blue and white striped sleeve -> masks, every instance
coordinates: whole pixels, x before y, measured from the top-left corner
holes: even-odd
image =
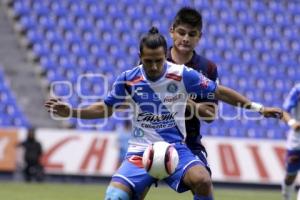
[[[215,93],[216,88],[217,86],[216,82],[212,81],[204,76],[204,75],[192,69],[185,67],[184,66],[183,73],[183,80],[186,90],[189,94],[192,94],[193,93],[197,95],[197,97],[206,98],[210,98],[210,96],[209,94]]]
[[[300,99],[300,84],[297,84],[297,85],[293,87],[291,91],[289,93],[283,104],[283,109],[288,112],[292,112],[290,111],[297,106],[298,102]]]

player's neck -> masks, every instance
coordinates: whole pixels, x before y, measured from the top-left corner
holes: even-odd
[[[151,81],[154,82],[155,82],[161,78],[165,73],[167,69],[167,67],[166,62],[163,67],[163,69],[161,73],[158,77],[151,77],[149,76],[145,73],[146,78]]]
[[[178,51],[176,48],[172,47],[171,52],[171,56],[173,61],[177,64],[185,64],[189,62],[192,58],[193,54],[193,51],[184,54]]]

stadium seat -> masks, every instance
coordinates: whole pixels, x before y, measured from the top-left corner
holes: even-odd
[[[19,16],[29,15],[30,13],[30,5],[28,1],[16,0],[15,2],[14,0],[13,6],[13,10],[15,14],[15,17],[21,17]]]
[[[20,110],[13,94],[9,87],[9,83],[5,80],[5,76],[3,71],[1,67],[0,69],[0,119],[0,127],[29,127],[30,125],[27,121],[24,115]]]

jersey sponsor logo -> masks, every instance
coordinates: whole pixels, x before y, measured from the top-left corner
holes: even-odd
[[[165,103],[169,103],[174,102],[181,98],[183,95],[184,94],[178,94],[174,96],[167,96],[165,97],[163,102]]]
[[[167,73],[165,77],[169,79],[171,79],[177,81],[181,81],[182,78],[183,77],[173,73],[168,73],[168,75]]]
[[[141,126],[143,128],[160,129],[163,129],[175,127],[176,125],[175,121],[165,124],[161,123],[160,124],[156,124],[142,123]]]
[[[137,118],[137,122],[141,122],[141,126],[142,128],[161,129],[169,128],[177,126],[175,121],[174,118],[176,116],[177,112],[170,113],[166,114],[156,115],[152,113],[148,112],[139,113],[139,114]]]
[[[171,93],[176,93],[178,91],[178,87],[175,83],[171,83],[167,85],[167,91]]]
[[[138,118],[137,116],[137,121],[140,122],[140,121],[149,122],[155,122],[153,123],[157,122],[168,121],[173,120],[177,113],[178,112],[168,113],[169,114],[156,115],[152,113],[148,112],[142,112],[144,113],[139,113]]]

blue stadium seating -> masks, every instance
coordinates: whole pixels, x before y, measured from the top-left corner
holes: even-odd
[[[204,20],[203,38],[197,50],[218,64],[221,83],[235,89],[264,104],[281,106],[284,97],[288,91],[299,79],[300,46],[298,37],[300,20],[299,2],[293,1],[284,2],[278,1],[266,1],[254,0],[249,3],[245,1],[218,0],[210,1],[191,1],[179,0],[175,2],[160,0],[151,1],[143,0],[139,1],[129,0],[118,1],[114,0],[88,0],[84,1],[74,0],[47,0],[43,1],[25,0],[14,0],[13,8],[23,29],[32,49],[45,73],[49,83],[59,80],[71,80],[75,88],[78,83],[77,77],[84,73],[103,73],[109,76],[110,85],[118,74],[138,63],[138,44],[140,36],[144,33],[153,25],[158,26],[163,34],[168,35],[168,29],[177,9],[185,5],[191,5],[201,10]],[[224,121],[220,119],[208,126],[204,125],[204,134],[235,137],[272,138],[279,139],[285,137],[286,126],[277,122],[259,124],[255,121],[236,120],[232,121]],[[84,94],[89,95],[96,93],[103,93],[98,81],[92,81],[82,84]],[[83,101],[75,92],[67,101],[75,107]],[[119,122],[112,118],[108,125],[98,129],[105,130],[113,130]],[[68,91],[62,86],[57,89],[57,94],[64,94]],[[74,120],[69,120],[74,127],[83,128]],[[228,107],[224,107],[225,111],[232,114],[234,110]],[[281,127],[277,129],[271,128],[275,126]]]
[[[9,85],[7,81],[4,76],[4,73],[0,65],[0,127],[29,127],[30,125],[28,121],[20,109],[13,94],[10,90]]]

